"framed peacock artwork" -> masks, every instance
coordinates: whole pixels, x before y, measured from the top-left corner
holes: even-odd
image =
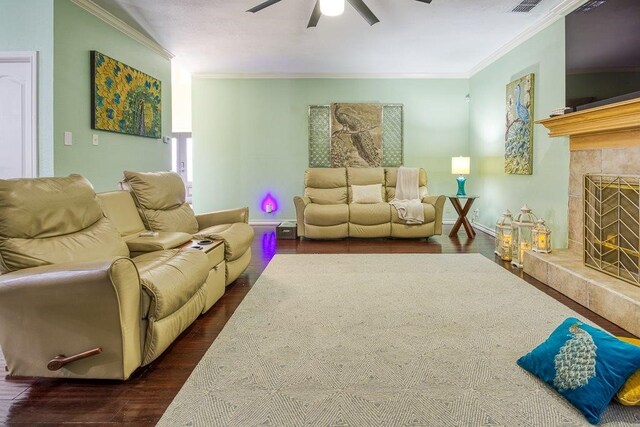
[[[331,159],[332,167],[380,167],[382,163],[382,104],[361,104],[333,103],[331,107]]]
[[[162,110],[161,95],[161,81],[97,51],[91,51],[91,97],[92,103],[91,126],[94,129],[153,138],[161,138],[161,114]]]
[[[529,175],[533,174],[533,129],[534,107],[534,74],[531,73],[508,84],[506,88],[506,120],[505,143],[505,170],[506,174]]]
[[[310,105],[308,110],[309,126],[309,167],[397,167],[403,165],[403,104],[363,103],[334,103],[327,105]]]

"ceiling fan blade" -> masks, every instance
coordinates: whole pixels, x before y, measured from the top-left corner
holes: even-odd
[[[282,0],[268,0],[246,11],[249,12],[255,13],[263,9],[281,1]]]
[[[431,0],[415,0],[417,1],[429,4],[433,1]]]
[[[316,27],[321,16],[320,4],[320,0],[316,0],[316,2],[314,8],[307,26],[307,28]]]
[[[380,21],[366,5],[362,0],[347,0],[369,24],[369,25],[373,25]]]

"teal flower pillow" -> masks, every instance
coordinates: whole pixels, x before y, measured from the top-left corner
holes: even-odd
[[[640,347],[626,343],[603,331],[585,324],[575,318],[568,318],[541,344],[517,361],[518,365],[530,372],[552,387],[578,409],[590,423],[595,424],[599,422],[602,414],[615,394],[624,384],[628,377],[640,368]]]

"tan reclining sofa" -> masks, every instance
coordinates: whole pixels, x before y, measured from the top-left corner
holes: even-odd
[[[225,267],[225,281],[227,285],[236,280],[249,264],[251,259],[251,246],[254,236],[253,228],[248,224],[249,212],[247,207],[206,213],[196,215],[189,204],[185,202],[185,189],[183,181],[177,173],[171,172],[137,172],[125,171],[123,185],[131,192],[141,218],[144,224],[148,230],[163,232],[182,232],[193,235],[195,239],[207,239],[224,241]]]
[[[152,238],[139,236],[145,229],[131,195],[124,190],[96,195],[89,181],[78,175],[63,178],[47,178],[0,180],[0,343],[10,375],[81,378],[127,379],[136,368],[151,363],[202,313],[208,310],[224,292],[225,272],[224,247],[206,253],[190,248],[192,234],[178,231],[162,231]],[[167,249],[187,245],[181,249]]]
[[[303,197],[294,197],[297,220],[297,231],[299,236],[314,239],[335,239],[348,237],[367,238],[393,237],[404,238],[422,238],[442,234],[442,221],[445,196],[427,195],[427,175],[423,168],[419,170],[419,188],[424,209],[425,220],[423,224],[410,224],[399,218],[396,209],[388,203],[395,197],[397,168],[310,168],[305,171],[304,184],[305,188]],[[351,185],[372,185],[381,184],[381,203],[353,203]]]

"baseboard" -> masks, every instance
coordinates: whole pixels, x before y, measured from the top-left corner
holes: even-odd
[[[473,226],[476,230],[481,231],[493,237],[497,237],[494,229],[478,223],[472,223]]]
[[[495,230],[493,229],[478,223],[472,223],[472,227],[477,230],[494,237],[496,236]],[[446,219],[442,221],[444,225],[452,225],[457,221],[453,220]]]
[[[276,226],[284,222],[296,222],[296,220],[294,219],[274,219],[272,220],[249,220],[249,225],[264,226]]]
[[[249,225],[262,226],[276,226],[283,222],[296,222],[296,219],[276,219],[272,220],[249,220]],[[473,228],[484,233],[493,237],[497,236],[493,228],[490,228],[478,223],[472,223]],[[446,219],[442,221],[444,225],[452,225],[456,222],[453,220]]]

